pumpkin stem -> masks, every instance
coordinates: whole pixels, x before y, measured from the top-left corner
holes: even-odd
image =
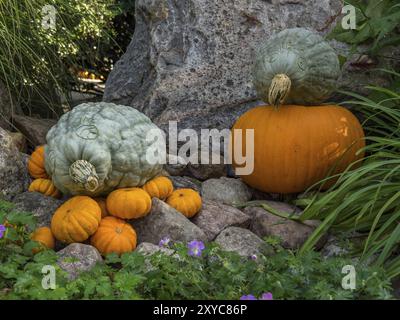
[[[276,74],[273,79],[269,90],[268,99],[269,104],[277,108],[279,105],[283,104],[283,103],[290,91],[291,87],[291,81],[289,77],[287,75],[283,74]]]
[[[86,190],[90,192],[96,191],[99,185],[99,179],[94,166],[86,160],[77,160],[70,166],[69,170],[69,174],[75,183],[83,185]]]

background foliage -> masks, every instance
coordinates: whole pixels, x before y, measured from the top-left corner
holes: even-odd
[[[0,48],[0,81],[4,83],[14,101],[16,111],[20,106],[25,114],[37,113],[45,117],[55,117],[61,113],[61,101],[68,104],[71,90],[78,87],[77,75],[80,70],[89,70],[99,76],[106,77],[112,65],[122,53],[123,49],[120,45],[125,46],[131,37],[134,26],[134,20],[126,10],[131,10],[133,5],[127,6],[128,1],[119,2],[104,0],[89,0],[85,1],[77,0],[2,0],[0,4],[0,40],[2,44]],[[42,27],[43,14],[41,9],[46,5],[53,5],[57,10],[55,30],[47,30]]]
[[[342,24],[338,23],[328,38],[333,39],[353,45],[353,50],[356,51],[359,45],[369,44],[368,53],[374,55],[378,55],[381,50],[389,46],[396,46],[400,44],[400,3],[396,0],[345,0],[344,5],[353,5],[356,9],[356,30],[347,30],[342,28]]]

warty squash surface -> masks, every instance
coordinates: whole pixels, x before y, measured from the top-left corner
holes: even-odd
[[[47,135],[47,145],[45,149],[45,163],[46,169],[52,177],[54,185],[64,194],[98,196],[105,195],[117,188],[141,186],[149,180],[159,174],[162,168],[162,164],[148,160],[146,151],[164,148],[163,141],[147,139],[147,135],[150,130],[159,130],[148,117],[131,107],[102,102],[81,104],[62,116],[56,125],[51,128]]]

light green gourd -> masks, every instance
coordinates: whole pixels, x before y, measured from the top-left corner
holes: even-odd
[[[332,47],[319,35],[302,28],[294,28],[282,31],[273,36],[265,43],[261,45],[256,54],[256,59],[254,67],[254,84],[260,98],[271,105],[277,106],[281,104],[316,105],[320,104],[330,96],[336,88],[337,82],[340,75],[340,67],[338,57]]]
[[[156,139],[147,139],[146,135],[152,130],[160,130],[148,117],[131,107],[102,102],[81,104],[62,116],[58,122],[47,134],[47,145],[45,149],[45,168],[52,178],[54,185],[64,194],[97,196],[107,194],[117,188],[141,186],[161,172],[162,164],[152,161],[148,161],[147,151],[156,150],[165,150],[164,142]]]

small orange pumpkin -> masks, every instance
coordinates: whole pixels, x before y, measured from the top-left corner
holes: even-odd
[[[172,207],[184,215],[189,218],[192,217],[200,211],[202,206],[202,200],[198,192],[191,189],[178,189],[173,192],[168,198],[166,202]]]
[[[103,218],[110,215],[107,209],[106,204],[106,199],[97,197],[98,198],[93,198],[98,204],[100,206],[101,210],[101,217]]]
[[[136,248],[137,240],[137,236],[135,231],[130,224],[121,219],[112,216],[108,216],[101,220],[99,227],[95,234],[91,238],[91,244],[98,249],[99,252],[103,255],[111,253],[116,253],[120,255],[123,253],[132,251]]]
[[[146,216],[150,212],[151,208],[151,198],[149,194],[145,191],[143,189],[134,187],[135,188],[123,188],[115,190],[109,194],[106,200],[107,208],[110,214],[119,218],[126,219],[135,219],[140,218]]]
[[[151,197],[155,197],[159,199],[164,200],[169,196],[170,196],[174,189],[173,185],[170,179],[166,177],[162,176],[153,179],[149,181],[142,187]]]
[[[43,194],[47,196],[50,196],[55,198],[59,198],[61,195],[54,185],[51,180],[47,179],[38,178],[33,181],[30,185],[28,191],[33,192],[38,192]]]
[[[67,201],[57,209],[53,216],[51,223],[51,229],[56,239],[65,243],[82,242],[88,239],[91,235],[95,233],[98,228],[101,218],[101,209],[96,201],[87,196],[75,196]]]
[[[55,240],[50,228],[48,227],[40,227],[33,232],[31,236],[31,240],[38,242],[41,246],[41,248],[35,248],[31,251],[35,254],[41,251],[45,248],[50,249],[54,249],[55,245]]]
[[[28,161],[28,170],[31,177],[36,178],[41,178],[45,179],[49,178],[49,177],[45,169],[44,160],[44,145],[37,147],[33,153],[31,155]]]

